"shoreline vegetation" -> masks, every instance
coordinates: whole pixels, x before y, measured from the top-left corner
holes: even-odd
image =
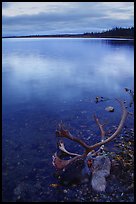
[[[12,36],[2,36],[2,38],[119,38],[132,39],[133,41],[134,37],[134,27],[128,28],[116,28],[118,27],[114,28],[110,30],[99,32],[95,32],[79,34],[56,34],[40,35],[36,34],[38,35],[28,35]]]

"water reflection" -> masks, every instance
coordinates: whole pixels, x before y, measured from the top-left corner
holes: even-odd
[[[76,97],[84,98],[84,92],[87,91],[91,94],[99,93],[114,94],[119,94],[122,88],[127,87],[133,88],[133,78],[134,72],[133,51],[132,47],[120,46],[115,43],[109,44],[108,40],[104,41],[100,40],[96,41],[85,39],[66,40],[62,39],[55,39],[51,40],[42,40],[43,45],[41,48],[41,39],[39,44],[34,41],[28,41],[10,42],[3,49],[3,82],[7,85],[2,87],[7,90],[3,92],[3,97],[7,96],[8,94],[14,96],[14,102],[20,102],[16,100],[19,95],[22,95],[24,99],[29,96],[32,97],[33,93],[37,97],[43,97],[43,101],[45,96],[52,92],[52,96],[56,95],[63,100],[67,97],[71,98]],[[29,43],[29,46],[26,53],[25,44]],[[21,49],[18,53],[15,49]],[[39,52],[34,53],[36,48]],[[14,47],[12,47],[12,43],[14,43]],[[53,97],[49,100],[54,100]]]
[[[105,43],[115,46],[122,46],[120,45],[125,46],[129,47],[128,46],[130,47],[131,45],[133,48],[134,44],[134,40],[120,39],[116,40],[118,39],[109,39],[104,41],[107,42]]]

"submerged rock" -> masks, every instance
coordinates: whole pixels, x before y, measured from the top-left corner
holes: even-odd
[[[111,106],[109,106],[104,109],[109,112],[114,112],[114,108]]]

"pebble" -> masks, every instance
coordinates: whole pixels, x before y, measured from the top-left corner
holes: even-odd
[[[19,200],[21,198],[20,194],[17,198]]]
[[[63,192],[66,193],[68,192],[65,188]]]
[[[21,186],[19,184],[14,190],[14,194],[19,196],[21,193]]]

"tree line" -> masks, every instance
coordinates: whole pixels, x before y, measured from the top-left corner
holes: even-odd
[[[108,30],[100,32],[97,32],[93,33],[95,32],[87,33],[82,34],[87,37],[87,36],[90,37],[111,37],[111,38],[115,37],[130,38],[134,38],[134,27],[128,28],[121,28],[115,27],[115,28]]]
[[[125,38],[134,39],[134,27],[126,28],[121,28],[115,27],[115,28],[108,30],[100,32],[94,32],[79,34],[63,34],[43,35],[38,34],[36,35],[27,35],[15,36],[11,36],[1,37],[4,38],[22,38],[39,37],[37,38],[42,37],[65,37],[65,38],[69,37],[78,38],[76,37],[83,38],[81,37],[88,38]]]

